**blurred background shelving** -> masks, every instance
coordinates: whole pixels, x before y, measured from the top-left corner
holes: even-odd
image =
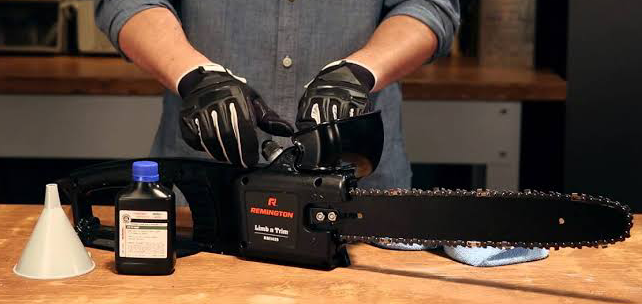
[[[115,95],[161,95],[165,89],[149,75],[132,64],[125,61],[118,57],[74,56],[18,56],[12,55],[0,56],[0,94],[92,94]],[[480,66],[476,58],[465,58],[443,58],[430,65],[425,66],[402,79],[403,96],[408,99],[433,100],[513,100],[547,101],[560,102],[566,98],[566,82],[561,76],[549,70],[537,70],[530,68],[508,67],[488,67]]]
[[[403,79],[405,130],[431,127],[431,132],[418,134],[406,131],[407,143],[415,174],[414,184],[423,187],[438,186],[460,188],[499,186],[507,188],[533,188],[562,191],[564,186],[564,138],[567,92],[566,68],[569,1],[505,0],[460,0],[463,22],[450,55],[421,68]],[[94,25],[92,0],[0,0],[0,28],[0,106],[11,111],[0,111],[0,132],[4,145],[0,150],[0,167],[19,169],[26,175],[41,171],[42,179],[32,184],[43,183],[79,165],[114,158],[144,156],[150,140],[131,137],[127,142],[131,151],[117,146],[124,145],[113,138],[110,146],[96,143],[91,134],[106,134],[123,131],[108,124],[86,126],[87,119],[78,119],[79,112],[70,107],[82,107],[87,115],[116,112],[115,108],[143,111],[156,115],[160,113],[160,99],[155,97],[165,92],[162,86],[146,73],[121,59]],[[54,113],[55,123],[72,124],[67,130],[91,128],[80,135],[64,135],[67,148],[35,149],[22,137],[41,136],[42,130],[28,129],[19,136],[7,130],[23,115],[31,114],[33,119],[54,119],[42,113]],[[0,202],[14,202],[33,196],[37,203],[41,196],[28,189],[18,189],[13,186],[0,187]],[[150,119],[143,127],[141,122],[115,119],[117,124],[141,127],[153,138],[156,120]],[[46,18],[18,18],[39,5],[50,8],[48,14],[37,8]],[[430,113],[440,125],[416,126],[423,117],[412,117],[418,113]],[[0,174],[0,185],[12,185],[9,175]],[[45,136],[52,136],[57,126],[52,126]],[[39,108],[40,114],[28,109],[29,105]],[[453,117],[448,122],[438,117]],[[88,146],[101,147],[92,151]],[[112,137],[103,135],[103,141]]]

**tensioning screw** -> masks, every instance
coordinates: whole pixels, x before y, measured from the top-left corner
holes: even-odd
[[[328,220],[332,222],[336,221],[337,219],[337,214],[334,212],[329,212],[328,215]]]

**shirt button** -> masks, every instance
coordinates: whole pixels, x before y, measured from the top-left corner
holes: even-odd
[[[285,56],[287,57],[283,58],[282,63],[285,68],[289,68],[292,64],[293,63],[291,58],[289,56]]]

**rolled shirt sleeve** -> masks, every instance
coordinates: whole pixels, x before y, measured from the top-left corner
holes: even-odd
[[[460,9],[458,0],[385,0],[385,7],[389,10],[383,19],[398,15],[406,15],[418,19],[429,27],[435,34],[438,40],[436,52],[430,60],[439,57],[447,55],[451,47],[456,32],[460,23]]]
[[[118,38],[120,31],[126,22],[134,15],[144,10],[156,7],[164,7],[170,10],[178,18],[178,14],[171,2],[168,0],[95,0],[95,13],[96,23],[99,29],[106,34],[111,42],[118,51],[124,55],[119,45]]]

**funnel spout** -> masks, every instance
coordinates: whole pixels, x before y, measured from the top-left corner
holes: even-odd
[[[52,209],[61,207],[57,184],[47,184],[46,187],[45,202],[44,202],[46,210],[47,209]]]

